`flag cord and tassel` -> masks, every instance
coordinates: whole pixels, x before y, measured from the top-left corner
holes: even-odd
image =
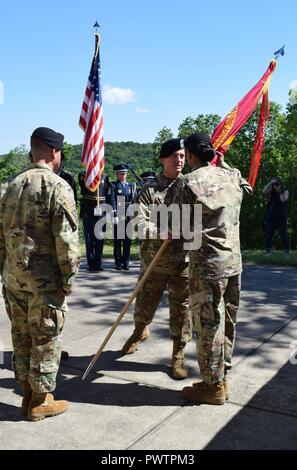
[[[96,195],[97,197],[97,207],[99,207],[99,203],[100,199],[99,194],[99,185],[98,183]]]
[[[96,42],[95,48],[95,52],[94,56],[96,60],[97,59],[99,50],[100,41],[100,37],[99,33],[95,32]]]

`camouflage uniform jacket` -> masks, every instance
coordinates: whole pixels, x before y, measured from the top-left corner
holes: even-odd
[[[236,275],[242,271],[239,230],[239,222],[240,210],[244,191],[249,194],[253,191],[248,182],[242,178],[239,170],[230,167],[224,163],[218,168],[207,163],[181,178],[175,188],[174,204],[191,204],[191,232],[194,227],[193,209],[195,204],[202,204],[202,244],[199,249],[190,251],[190,277],[197,276],[210,280],[216,280]]]
[[[154,176],[154,179],[142,188],[137,198],[139,214],[137,218],[138,233],[141,239],[140,250],[140,255],[142,267],[147,266],[151,261],[159,249],[163,241],[159,236],[159,224],[155,223],[152,213],[160,204],[164,204],[164,200],[170,199],[170,194],[174,189],[177,180],[170,179],[161,174]],[[188,261],[186,252],[182,249],[183,243],[181,240],[173,240],[163,256],[158,263],[155,270],[165,272],[179,271],[187,267]],[[153,235],[156,239],[151,239]]]
[[[73,192],[68,183],[55,174],[46,164],[39,163],[30,165],[29,169],[17,176],[9,185],[0,203],[0,270],[4,285],[8,288],[30,292],[42,292],[55,290],[61,288],[69,289],[73,283],[75,275],[78,269],[80,248],[78,233],[78,222]]]

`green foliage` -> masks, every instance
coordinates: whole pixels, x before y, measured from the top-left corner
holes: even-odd
[[[297,206],[296,202],[297,192],[297,104],[291,99],[284,113],[278,104],[272,102],[268,128],[266,133],[264,150],[253,197],[245,200],[242,207],[241,218],[241,239],[243,248],[249,249],[254,248],[263,249],[264,243],[263,222],[266,205],[266,200],[262,194],[262,189],[274,176],[281,176],[285,186],[290,192],[287,210],[291,248],[297,249]],[[153,143],[141,144],[134,142],[105,142],[105,156],[106,160],[105,173],[109,175],[111,180],[115,179],[113,166],[120,163],[131,163],[135,172],[139,175],[143,171],[150,170],[159,171],[161,167],[159,159],[159,154],[162,143],[173,136],[171,129],[164,127],[158,133]],[[257,127],[259,111],[259,107],[235,138],[225,156],[227,162],[232,166],[239,168],[244,177],[248,178],[250,163]],[[185,137],[194,132],[200,131],[211,134],[220,121],[220,116],[213,114],[199,115],[195,118],[188,116],[183,120],[178,129],[178,137]],[[28,165],[28,153],[24,146],[13,150],[7,155],[0,157],[0,181],[3,181],[23,170]],[[83,168],[80,161],[82,145],[72,145],[65,142],[63,150],[65,155],[64,168],[76,177]],[[275,248],[281,248],[280,240],[276,239]],[[130,172],[128,180],[135,181],[133,176]],[[186,172],[190,170],[186,168]]]
[[[112,170],[114,165],[122,163],[131,163],[134,171],[137,175],[148,169],[154,169],[154,158],[153,145],[149,143],[143,144],[132,142],[105,142],[105,173],[110,177],[111,181],[115,179],[115,172]],[[64,166],[65,170],[70,172],[76,176],[80,172],[85,170],[81,164],[81,157],[82,145],[74,145],[71,150],[72,150],[71,159],[67,160]],[[136,181],[132,173],[128,175],[130,181]]]
[[[261,250],[243,250],[242,252],[243,262],[246,264],[261,264],[281,266],[292,266],[297,267],[297,251],[291,251],[289,255],[290,256],[286,256],[283,251],[278,251],[276,250],[268,256]]]
[[[246,199],[242,205],[241,218],[241,239],[243,248],[264,248],[264,237],[263,224],[265,211],[267,203],[266,199],[262,194],[263,187],[275,176],[281,176],[285,186],[289,191],[290,195],[287,210],[290,240],[292,249],[297,246],[297,236],[295,227],[297,226],[297,206],[295,202],[297,182],[297,105],[289,104],[285,113],[283,113],[279,104],[272,102],[270,106],[270,118],[265,138],[265,144],[253,197]],[[248,178],[251,157],[257,130],[260,106],[259,105],[256,111],[237,135],[225,156],[226,160],[230,165],[238,168],[244,177]],[[195,119],[188,117],[182,122],[179,128],[179,136],[185,136],[197,131],[211,133],[220,121],[220,117],[216,115],[200,115]],[[276,248],[281,248],[280,239],[276,237]]]
[[[63,147],[64,163],[72,160],[72,145],[66,142],[64,142]]]
[[[111,179],[115,179],[113,168],[114,165],[121,163],[131,163],[135,172],[138,174],[146,170],[154,169],[154,155],[153,144],[149,143],[142,144],[134,142],[105,142],[105,173],[109,175]],[[10,151],[8,155],[0,156],[0,181],[4,181],[9,177],[15,175],[27,167],[28,163],[28,150],[23,146]],[[81,157],[82,145],[72,145],[66,142],[63,147],[63,152],[65,157],[64,162],[64,169],[76,176],[84,169],[81,163]],[[133,181],[135,179],[131,173],[129,179]]]
[[[178,137],[186,137],[196,132],[203,132],[211,135],[213,131],[217,126],[221,120],[220,116],[215,114],[207,114],[205,115],[199,114],[196,118],[188,117],[183,120],[178,129]]]
[[[162,165],[159,157],[161,146],[165,141],[170,139],[174,137],[172,132],[170,128],[164,127],[158,132],[153,144],[154,158],[154,163],[153,161],[155,171],[161,171],[162,167]]]
[[[285,113],[281,111],[281,106],[274,102],[270,103],[270,117],[265,139],[265,144],[253,197],[244,200],[241,213],[241,239],[242,247],[248,249],[254,248],[263,249],[264,245],[264,235],[263,224],[265,211],[267,203],[266,199],[262,194],[262,189],[273,177],[278,176],[282,177],[284,185],[289,191],[290,195],[287,207],[288,230],[292,250],[297,248],[297,206],[296,202],[297,190],[297,104],[292,100],[288,105]],[[226,162],[240,170],[243,176],[247,179],[249,174],[250,162],[257,130],[260,106],[259,105],[256,111],[237,135],[225,156]],[[205,132],[210,135],[221,120],[220,116],[214,114],[200,115],[195,118],[189,116],[183,120],[178,129],[178,137],[185,137],[194,132]],[[173,136],[165,132],[168,128],[163,128],[155,139],[159,142],[164,134],[164,140]],[[281,249],[282,245],[276,233],[275,240],[275,248]],[[186,165],[185,172],[189,171]]]
[[[217,126],[221,120],[221,116],[214,114],[208,114],[204,115],[200,114],[195,118],[189,116],[183,120],[178,129],[178,137],[185,138],[194,133],[199,132],[203,132],[211,135],[213,131]],[[184,173],[187,173],[191,171],[186,161],[184,169]]]
[[[8,153],[8,154],[4,156],[0,156],[0,182],[4,181],[16,175],[26,168],[29,162],[28,152],[25,147],[26,146],[22,146],[16,148]]]

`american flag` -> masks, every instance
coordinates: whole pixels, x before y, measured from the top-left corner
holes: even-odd
[[[100,183],[101,174],[104,168],[104,149],[103,126],[102,91],[100,81],[100,52],[99,48],[100,38],[98,33],[95,33],[95,53],[93,59],[86,89],[79,121],[79,124],[85,133],[81,159],[82,163],[86,168],[85,184],[90,190],[95,191]]]

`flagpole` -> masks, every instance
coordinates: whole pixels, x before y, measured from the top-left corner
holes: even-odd
[[[155,267],[157,263],[160,258],[164,253],[170,244],[170,240],[164,240],[161,245],[158,251],[155,255],[141,279],[138,280],[136,285],[127,302],[121,311],[113,325],[104,339],[101,345],[89,364],[82,377],[82,380],[84,380],[91,370],[96,362],[102,354],[103,350],[106,345],[128,309],[130,305],[139,292],[143,286],[145,282]]]
[[[97,20],[94,25],[95,31],[95,55],[97,52],[97,34],[99,37],[98,30],[100,27],[100,26]],[[100,211],[99,207],[100,201],[100,197],[99,192],[100,180],[97,187],[96,195],[97,197],[97,205],[96,207],[97,211],[96,211],[99,215]]]

